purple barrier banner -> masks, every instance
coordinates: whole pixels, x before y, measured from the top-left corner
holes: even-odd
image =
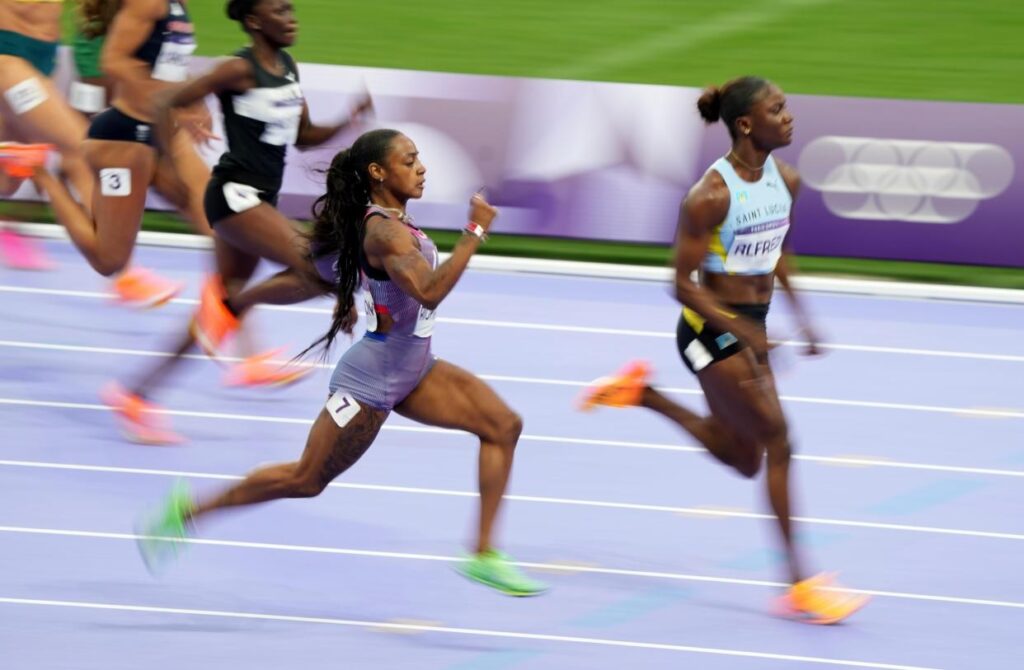
[[[428,170],[426,194],[409,208],[421,226],[454,230],[464,226],[469,196],[482,186],[502,212],[494,232],[647,243],[671,244],[680,200],[708,166],[730,148],[723,125],[705,126],[696,111],[697,88],[528,79],[301,64],[301,82],[314,122],[332,122],[345,116],[365,90],[373,96],[376,118],[324,147],[304,152],[290,150],[280,204],[288,215],[308,219],[310,206],[323,187],[322,174],[335,152],[371,127],[394,127],[415,141]],[[794,212],[793,247],[802,254],[995,265],[1024,267],[1024,229],[1016,217],[1024,208],[1024,177],[1016,166],[1024,162],[1024,106],[905,101],[792,95],[789,101],[797,123],[794,143],[776,155],[801,169],[804,184]],[[224,148],[219,145],[204,155],[212,163]],[[196,71],[206,68],[213,59],[198,59]],[[210,104],[220,133],[217,102]]]
[[[1024,171],[1015,168],[1024,164],[1024,106],[800,96],[790,97],[796,126],[794,143],[778,154],[800,168],[803,186],[794,215],[793,240],[795,250],[806,254],[1024,267],[1024,228],[1019,217],[1024,208]],[[721,138],[708,138],[702,148],[700,161],[711,161],[722,150]]]

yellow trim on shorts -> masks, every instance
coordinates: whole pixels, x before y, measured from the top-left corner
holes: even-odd
[[[699,335],[703,330],[706,323],[706,319],[693,310],[688,307],[683,307],[683,317],[686,322],[695,333]],[[728,310],[715,308],[718,313],[730,319],[737,319],[737,314]]]
[[[696,334],[700,334],[703,330],[706,320],[693,310],[687,307],[683,307],[683,318],[690,327]]]

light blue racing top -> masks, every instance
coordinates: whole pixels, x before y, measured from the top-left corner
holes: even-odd
[[[760,179],[755,182],[748,182],[739,177],[734,168],[724,157],[717,160],[709,169],[719,173],[730,191],[730,206],[725,219],[713,230],[711,243],[702,267],[709,272],[743,275],[760,275],[773,273],[782,252],[783,242],[788,232],[792,197],[773,157],[768,156]]]

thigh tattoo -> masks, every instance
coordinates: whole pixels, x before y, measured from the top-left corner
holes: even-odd
[[[361,406],[350,396],[339,391],[327,402],[326,409],[342,430],[338,433],[329,455],[321,469],[320,475],[322,485],[328,484],[358,461],[371,445],[390,412]]]

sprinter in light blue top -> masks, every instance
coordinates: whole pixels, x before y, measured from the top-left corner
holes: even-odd
[[[777,611],[810,623],[829,624],[845,619],[864,605],[867,597],[833,590],[829,575],[809,576],[795,548],[788,482],[791,453],[788,429],[769,364],[765,323],[776,280],[791,299],[810,353],[817,353],[814,334],[790,286],[784,251],[791,222],[791,208],[801,181],[796,170],[771,156],[772,151],[791,144],[794,122],[780,88],[758,77],[743,77],[705,91],[697,102],[699,112],[709,124],[723,119],[732,140],[729,152],[714,163],[688,193],[681,207],[675,251],[675,294],[684,307],[677,325],[677,346],[685,365],[697,376],[711,413],[705,416],[680,405],[647,384],[651,370],[645,362],[634,361],[615,376],[598,381],[583,395],[584,410],[598,405],[646,407],[668,418],[701,442],[713,457],[745,477],[754,478],[766,461],[768,494],[787,553],[788,573],[792,586],[779,601]]]
[[[707,272],[747,275],[769,275],[774,273],[783,249],[783,244],[789,229],[790,211],[793,199],[773,157],[768,156],[759,179],[752,183],[741,178],[726,157],[719,158],[709,169],[717,172],[728,188],[730,196],[729,209],[725,218],[712,232],[710,243],[702,267]]]

